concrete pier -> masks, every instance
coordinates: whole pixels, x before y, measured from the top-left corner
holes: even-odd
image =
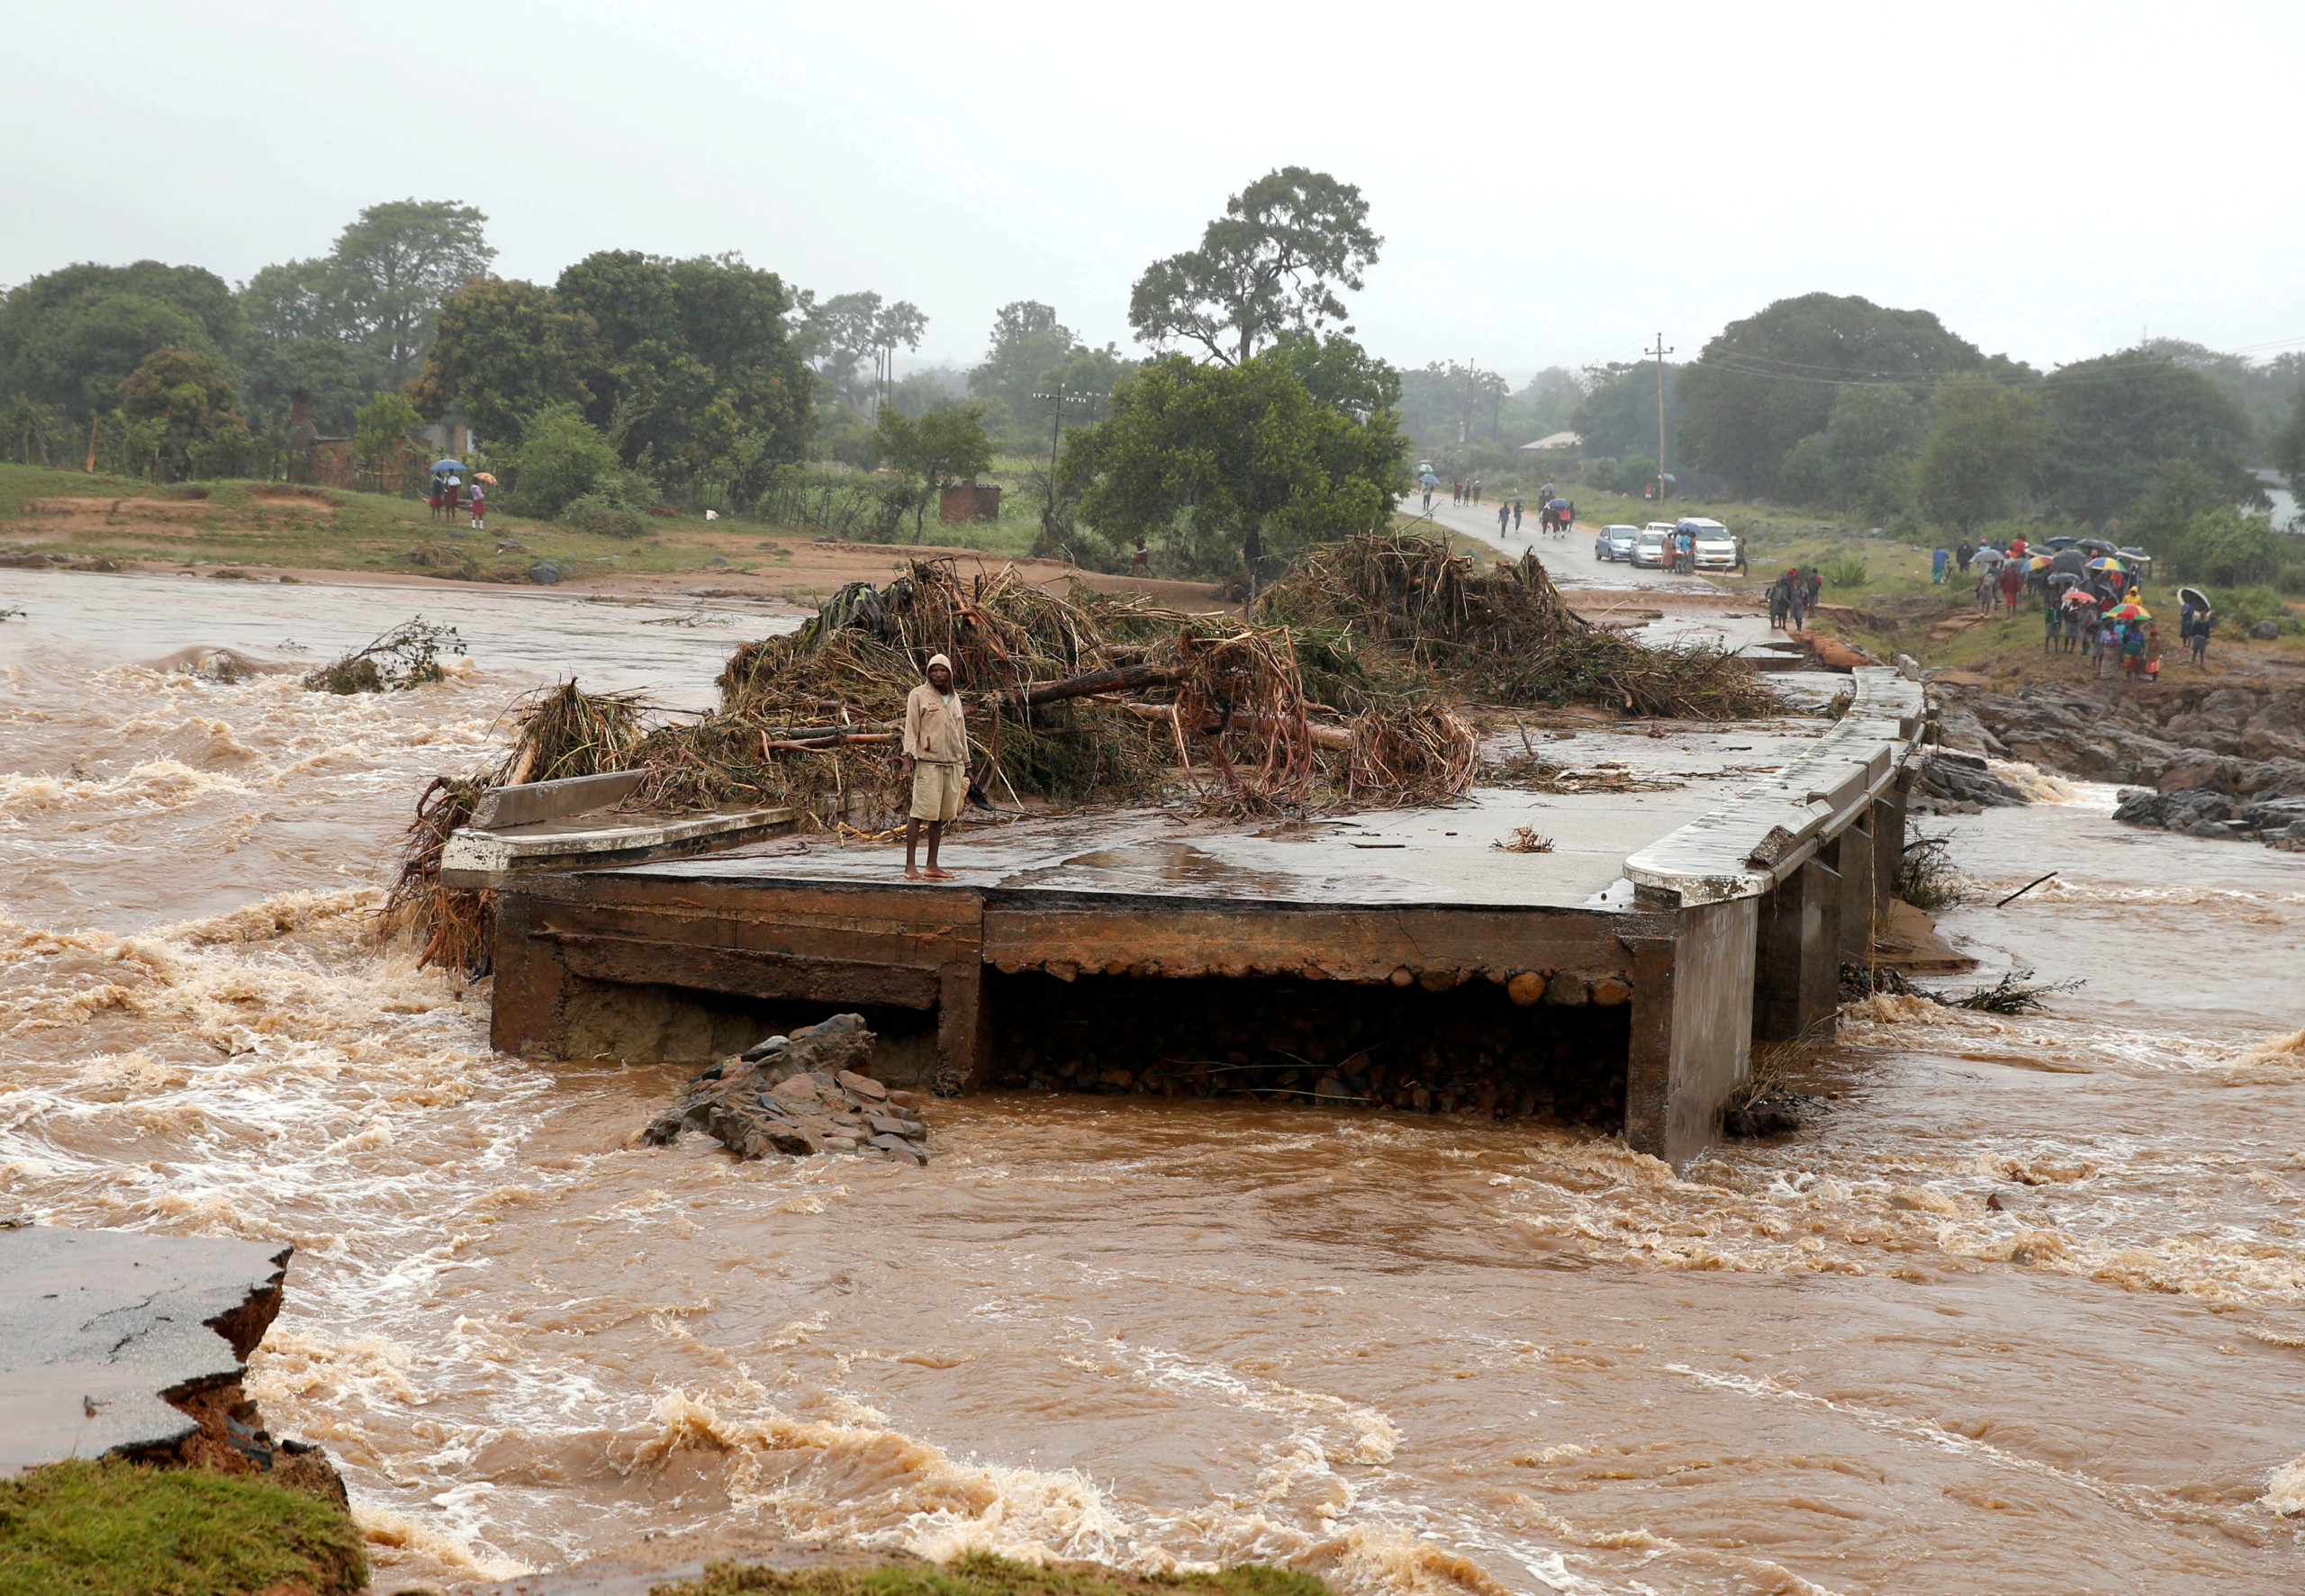
[[[1776,773],[1733,789],[1536,795],[1486,789],[1468,806],[1255,828],[1186,824],[1158,811],[1035,822],[955,839],[945,860],[963,879],[934,887],[894,881],[891,853],[790,839],[728,855],[513,876],[500,887],[493,1041],[502,1050],[544,1056],[704,1059],[737,1050],[768,1030],[855,1007],[872,1015],[888,1078],[969,1091],[1035,1078],[1015,1045],[1075,982],[1110,982],[1109,1001],[1223,1015],[1228,997],[1272,1006],[1276,981],[1315,1032],[1338,982],[1373,989],[1352,1005],[1360,1024],[1382,1023],[1388,1002],[1428,1027],[1456,1005],[1486,1037],[1433,1064],[1450,1087],[1419,1096],[1502,1114],[1550,1096],[1529,1069],[1620,1070],[1623,1131],[1632,1146],[1682,1165],[1717,1137],[1722,1104],[1746,1077],[1752,1046],[1831,1022],[1841,961],[1862,958],[1903,842],[1904,783],[1925,730],[1921,688],[1885,668],[1856,672],[1852,708],[1839,722],[1738,735],[1740,749],[1767,741]],[[1550,836],[1550,852],[1507,854],[1491,844],[1517,824]],[[1147,1089],[1143,1069],[1092,1071],[1091,1089]],[[1493,1088],[1469,1079],[1483,1067],[1500,1071]],[[1341,1101],[1375,1100],[1339,1086]]]

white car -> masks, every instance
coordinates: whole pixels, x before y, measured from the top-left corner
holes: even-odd
[[[1697,570],[1733,570],[1737,564],[1736,538],[1722,522],[1705,518],[1689,518],[1679,522],[1677,529],[1692,535],[1694,561]]]
[[[1670,524],[1652,523],[1641,530],[1635,540],[1630,563],[1636,567],[1660,569],[1666,564],[1666,540],[1674,529]]]

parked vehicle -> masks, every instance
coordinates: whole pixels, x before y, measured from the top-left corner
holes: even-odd
[[[1631,562],[1641,529],[1629,524],[1613,524],[1602,527],[1596,536],[1595,559],[1600,562]]]
[[[1630,564],[1638,568],[1662,569],[1667,562],[1667,540],[1676,529],[1668,523],[1650,523],[1638,533]]]
[[[1677,529],[1691,536],[1694,543],[1694,563],[1696,570],[1732,570],[1736,564],[1736,540],[1723,523],[1706,518],[1686,518],[1677,523]]]

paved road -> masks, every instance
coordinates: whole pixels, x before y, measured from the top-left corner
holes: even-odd
[[[1431,513],[1434,520],[1448,528],[1479,539],[1517,559],[1523,551],[1533,547],[1559,588],[1627,590],[1647,587],[1669,591],[1708,593],[1721,591],[1704,577],[1677,575],[1622,563],[1595,561],[1592,554],[1599,524],[1587,525],[1581,520],[1566,538],[1541,537],[1533,506],[1528,507],[1520,533],[1499,537],[1496,505],[1459,507],[1443,493],[1436,494]],[[1418,515],[1422,498],[1412,496],[1402,499],[1399,508],[1405,514]]]

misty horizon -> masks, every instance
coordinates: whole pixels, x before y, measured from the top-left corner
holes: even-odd
[[[1121,24],[1017,8],[969,25],[920,7],[863,26],[837,15],[768,18],[718,5],[496,7],[464,24],[453,49],[381,48],[366,22],[249,3],[179,11],[120,2],[95,7],[106,49],[88,52],[89,12],[20,20],[28,57],[44,61],[0,113],[15,148],[0,280],[13,284],[78,260],[201,265],[238,284],[268,264],[319,255],[362,206],[402,196],[460,200],[486,212],[499,275],[543,282],[597,248],[687,257],[731,251],[821,295],[867,289],[920,305],[929,329],[900,369],[974,364],[1000,303],[1042,300],[1088,342],[1142,353],[1125,321],[1129,286],[1150,261],[1189,247],[1228,195],[1273,167],[1301,163],[1361,187],[1386,247],[1350,309],[1362,342],[1399,367],[1461,360],[1511,375],[1636,358],[1659,331],[1685,360],[1729,321],[1779,299],[1821,291],[1934,313],[1966,339],[2045,369],[2164,336],[2260,357],[2305,343],[2305,286],[2282,269],[2301,224],[2281,206],[2274,100],[2241,97],[2221,123],[2154,113],[2164,87],[2297,56],[2305,17],[2258,5],[2200,7],[2172,34],[2158,10],[1936,10],[1926,35],[1902,19],[1779,6],[1769,27],[1690,10],[1632,20],[1460,7],[1402,41],[1391,22],[1306,38],[1283,15],[1176,12],[1174,57]],[[2194,227],[2162,234],[2162,196],[2183,194],[2185,215],[2237,219],[2245,245]],[[1198,47],[1223,17],[1223,71]],[[1632,68],[1663,55],[1663,88],[1651,91]]]

